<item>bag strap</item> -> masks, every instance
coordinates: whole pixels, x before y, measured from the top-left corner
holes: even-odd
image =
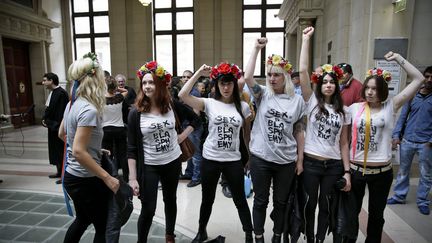
[[[64,152],[62,168],[62,187],[65,201],[66,207],[68,214],[69,215],[73,217],[73,211],[70,203],[70,199],[69,195],[68,195],[64,185],[64,177],[65,171],[67,167],[68,155],[67,149],[69,146],[67,142],[67,126],[64,126],[65,131],[64,142],[65,140],[64,147]],[[71,96],[69,110],[70,111],[73,104],[76,99],[76,92],[79,85],[79,82],[75,79],[74,83]]]
[[[175,109],[174,102],[172,100],[170,101],[171,107],[172,108],[175,118],[175,128],[177,132],[177,134],[180,134],[182,131],[180,124],[180,120]]]
[[[367,102],[364,102],[362,106],[358,111],[354,120],[352,132],[352,158],[354,161],[356,150],[357,136],[358,130],[357,126],[357,122],[361,116],[364,110],[365,112],[365,142],[364,147],[363,172],[363,176],[366,169],[367,155],[368,157],[370,139],[371,123],[371,117],[370,108]]]

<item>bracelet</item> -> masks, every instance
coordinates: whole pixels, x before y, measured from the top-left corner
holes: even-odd
[[[346,170],[345,169],[344,174],[348,174],[346,173],[351,174],[351,171],[350,170]]]

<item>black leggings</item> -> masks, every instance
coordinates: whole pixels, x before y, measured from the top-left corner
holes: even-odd
[[[244,172],[242,163],[240,161],[226,162],[220,162],[204,159],[201,168],[202,196],[202,201],[200,210],[199,229],[200,232],[206,229],[211,213],[213,204],[215,199],[216,189],[221,172],[224,175],[232,193],[234,203],[237,209],[244,232],[252,232],[253,228],[250,210],[246,198],[244,190]]]
[[[129,171],[127,159],[127,129],[124,127],[120,127],[108,126],[103,128],[104,134],[102,142],[102,148],[109,150],[111,153],[111,158],[114,158],[114,160],[118,169],[122,169],[124,181],[128,181],[129,177]]]
[[[65,243],[72,243],[79,242],[82,236],[90,224],[94,224],[95,231],[94,242],[105,242],[105,234],[107,221],[108,207],[108,198],[110,194],[108,187],[104,184],[102,180],[96,177],[83,178],[72,175],[65,171],[64,180],[65,189],[73,201],[76,214],[76,218],[67,231],[64,240]]]
[[[252,155],[250,161],[250,166],[253,185],[255,194],[254,199],[253,210],[254,230],[256,235],[262,235],[264,232],[264,228],[265,220],[267,216],[266,211],[269,202],[270,186],[273,180],[273,205],[272,218],[274,222],[273,232],[280,235],[283,231],[285,216],[285,211],[292,183],[295,176],[295,162],[284,164],[279,164],[267,161]]]
[[[138,221],[138,242],[143,243],[147,242],[148,234],[155,214],[157,202],[158,186],[159,181],[162,183],[162,191],[165,208],[165,215],[166,235],[173,235],[175,227],[177,212],[176,196],[179,177],[181,169],[181,162],[177,159],[167,164],[161,165],[144,165],[143,184],[143,188],[140,188],[141,212]]]
[[[343,176],[343,166],[341,160],[328,160],[322,161],[311,158],[305,155],[304,160],[303,185],[305,191],[307,195],[306,203],[304,211],[305,215],[305,226],[306,236],[310,238],[314,237],[315,213],[317,202],[319,206],[318,220],[316,238],[320,240],[324,240],[327,229],[328,229],[330,217],[330,200],[333,196],[335,192],[335,182]]]

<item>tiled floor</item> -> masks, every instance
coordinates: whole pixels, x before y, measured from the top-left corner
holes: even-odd
[[[72,219],[66,213],[62,196],[61,186],[55,184],[53,179],[48,179],[48,175],[54,172],[55,168],[48,163],[47,139],[47,130],[40,126],[23,128],[22,135],[19,129],[5,134],[0,134],[0,179],[5,180],[0,185],[0,242],[32,241],[37,242],[61,242],[66,230]],[[385,220],[384,231],[387,236],[383,242],[410,242],[421,243],[432,242],[432,215],[426,216],[420,214],[415,203],[415,196],[418,179],[412,179],[407,204],[388,206],[385,211]],[[207,231],[211,240],[221,234],[226,237],[226,243],[235,243],[244,242],[244,236],[236,209],[231,199],[226,198],[222,195],[220,186],[218,186],[216,197]],[[194,236],[198,227],[199,209],[201,201],[201,186],[190,188],[186,187],[187,181],[181,181],[178,187],[177,196],[178,209],[176,231],[178,242],[189,242]],[[148,242],[164,242],[164,206],[160,191],[152,232],[153,238]],[[121,234],[121,242],[136,242],[136,220],[141,206],[139,200],[134,199],[135,214],[123,228]],[[361,227],[358,242],[364,242],[365,227],[367,216],[367,194],[366,194],[361,215]],[[265,238],[268,243],[272,234],[272,222],[268,216],[265,226]],[[81,242],[91,242],[93,238],[93,232],[90,228]],[[249,197],[248,202],[252,210],[253,199]],[[331,243],[331,235],[325,240]],[[272,206],[270,201],[268,215]],[[305,242],[302,236],[299,242]]]
[[[25,242],[56,242],[62,242],[69,225],[73,222],[73,218],[67,214],[64,199],[60,196],[56,195],[31,192],[19,192],[0,189],[0,241]],[[132,214],[130,220],[123,226],[120,238],[120,242],[137,242],[137,214]],[[164,234],[165,236],[164,226],[156,222],[152,226],[149,236],[149,242],[165,242]],[[93,228],[90,226],[83,236],[81,242],[93,242],[94,232]],[[190,238],[176,231],[176,240],[181,243],[191,242]]]

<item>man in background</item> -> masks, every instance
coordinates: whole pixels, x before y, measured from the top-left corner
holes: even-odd
[[[62,167],[64,147],[64,142],[58,137],[59,127],[61,122],[63,118],[64,111],[69,100],[68,94],[64,89],[59,86],[59,81],[57,75],[53,73],[46,73],[43,77],[42,83],[45,87],[47,89],[51,91],[47,99],[45,112],[42,119],[42,125],[48,128],[48,141],[49,159],[49,163],[56,166],[56,173],[48,176],[50,178],[60,178],[62,173]],[[60,184],[62,180],[57,180],[55,184]]]
[[[339,86],[340,86],[343,103],[347,107],[354,103],[357,103],[363,101],[361,97],[361,95],[362,83],[353,77],[353,71],[351,65],[346,63],[341,63],[337,65],[343,70],[343,78],[338,82],[340,82]]]

